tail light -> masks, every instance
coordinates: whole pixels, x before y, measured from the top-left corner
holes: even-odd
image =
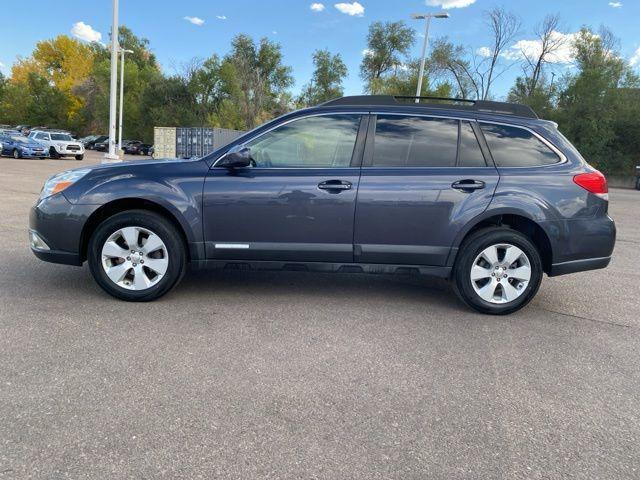
[[[606,177],[599,171],[592,172],[575,175],[573,179],[575,183],[584,189],[594,194],[603,199],[608,200],[608,187]]]

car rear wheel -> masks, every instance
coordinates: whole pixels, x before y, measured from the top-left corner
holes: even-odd
[[[461,245],[454,269],[454,288],[459,297],[468,305],[480,312],[490,314],[507,314],[515,312],[528,304],[538,291],[542,279],[543,271],[541,257],[535,245],[522,233],[507,228],[495,227],[476,231]]]
[[[18,149],[14,149],[13,152],[13,158],[15,159],[19,159],[21,158],[21,154],[19,150]]]
[[[80,154],[82,155],[77,155],[76,154],[75,159],[79,161],[83,160],[84,156],[85,155]]]
[[[100,224],[90,239],[87,256],[91,272],[97,283],[108,293],[117,298],[128,301],[148,301],[156,299],[170,291],[181,279],[186,269],[186,248],[181,236],[174,225],[163,217],[155,213],[142,210],[131,210],[114,215]]]

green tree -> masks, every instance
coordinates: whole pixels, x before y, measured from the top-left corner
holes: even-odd
[[[313,60],[315,68],[311,82],[304,87],[299,99],[297,103],[307,106],[315,105],[339,97],[343,96],[343,88],[342,83],[348,72],[346,65],[339,54],[332,55],[327,49],[323,50],[316,50],[313,54]]]
[[[518,77],[514,85],[510,90],[506,101],[528,105],[542,118],[555,118],[556,114],[556,101],[558,94],[557,84],[553,85],[548,82],[544,76],[539,76],[533,89],[530,79],[525,77]]]
[[[159,76],[151,79],[149,84],[142,94],[140,109],[147,119],[145,123],[149,130],[144,134],[151,137],[153,133],[153,126],[191,126],[197,124],[196,112],[192,109],[192,95],[183,77],[177,76],[167,77]]]
[[[360,68],[360,74],[365,83],[365,90],[369,93],[377,93],[378,80],[390,73],[397,73],[403,64],[402,58],[408,54],[414,42],[415,32],[402,21],[396,22],[375,22],[370,25],[367,40],[367,45]]]
[[[7,79],[6,78],[2,72],[0,72],[0,104],[1,106],[3,100],[8,83]]]
[[[420,60],[412,60],[403,65],[395,73],[376,79],[372,81],[372,90],[379,94],[384,94],[400,96],[414,96],[417,90]],[[438,83],[432,90],[427,71],[425,68],[425,76],[423,80],[420,94],[421,96],[444,97],[451,97],[453,93],[453,86],[446,80]]]
[[[471,98],[474,88],[472,80],[470,63],[466,58],[466,50],[461,46],[453,45],[446,37],[434,40],[430,56],[426,65],[426,70],[430,75],[439,77],[443,79],[453,86],[452,89],[453,95],[457,98]]]
[[[192,98],[194,112],[198,120],[198,125],[203,126],[210,123],[212,113],[218,110],[220,104],[223,98],[223,83],[221,73],[221,63],[218,55],[213,55],[206,60],[194,59],[186,65],[184,75],[190,93]]]
[[[291,67],[284,65],[280,45],[265,38],[261,39],[258,45],[247,35],[237,35],[232,42],[232,50],[224,59],[220,71],[223,83],[222,88],[222,99],[230,100],[237,106],[243,129],[249,129],[273,116],[273,112],[277,111],[282,108],[282,103],[286,96],[286,89],[292,85]]]
[[[123,137],[140,139],[150,141],[153,135],[153,123],[141,107],[143,97],[146,89],[155,84],[153,81],[164,78],[154,55],[150,52],[148,40],[138,37],[124,25],[119,28],[119,40],[124,48],[134,51],[125,55],[124,78]],[[82,111],[83,127],[79,133],[106,133],[108,129],[110,81],[110,71],[111,67],[109,50],[101,45],[95,43],[90,45],[94,58],[93,68],[90,76],[81,84],[75,87],[74,93],[82,98],[84,106]]]
[[[623,98],[620,94],[620,87],[637,87],[637,78],[631,73],[627,64],[616,52],[616,40],[610,32],[604,29],[597,35],[587,28],[582,28],[576,39],[574,45],[577,74],[568,78],[566,87],[559,97],[557,118],[562,130],[588,160],[600,169],[608,172],[623,169],[628,159],[625,149],[617,140],[616,126],[618,113],[623,105]]]

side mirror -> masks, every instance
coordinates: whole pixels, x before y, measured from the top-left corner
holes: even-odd
[[[249,147],[242,146],[238,145],[231,148],[217,164],[216,166],[233,169],[236,168],[242,168],[251,166],[252,161]]]

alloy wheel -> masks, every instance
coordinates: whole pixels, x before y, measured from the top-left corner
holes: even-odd
[[[169,263],[169,258],[166,245],[158,235],[146,228],[135,226],[129,226],[118,230],[108,237],[103,245],[101,253],[102,266],[108,278],[115,284],[125,289],[138,291],[150,288],[157,284],[163,277],[167,271]]]
[[[501,304],[512,302],[522,295],[530,282],[532,273],[530,260],[520,247],[505,243],[492,245],[486,248],[479,253],[473,262],[470,273],[470,278],[473,288],[479,297],[490,303]]]

